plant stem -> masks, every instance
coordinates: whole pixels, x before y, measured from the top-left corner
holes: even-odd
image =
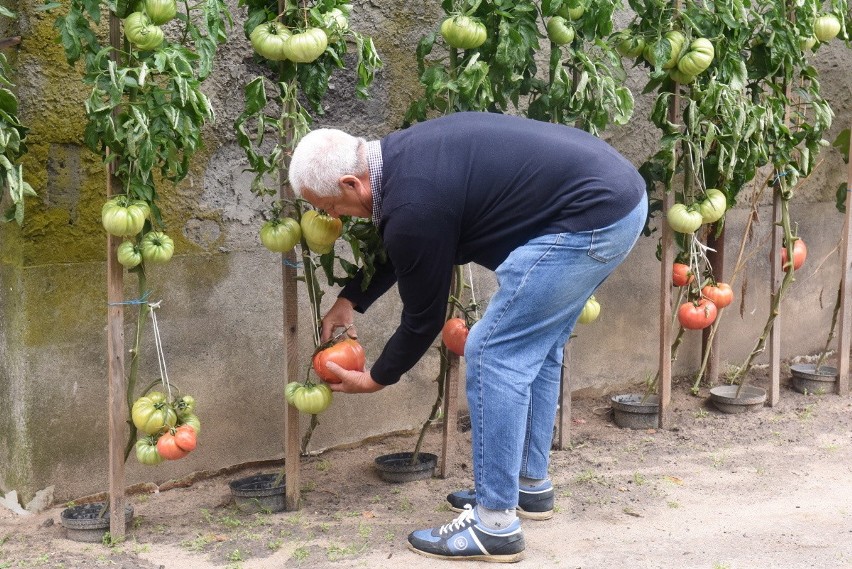
[[[147,283],[144,266],[137,271],[137,287],[138,297],[140,301],[138,312],[135,342],[132,352],[126,395],[127,398],[128,410],[131,410],[135,399],[135,391],[138,375],[141,347],[141,342],[147,316],[150,309],[147,302],[142,301],[146,291]],[[128,441],[126,445],[124,459],[127,460],[136,442],[137,430],[132,420],[128,417],[129,430]]]
[[[819,370],[827,357],[827,353],[834,338],[835,334],[836,326],[840,309],[842,297],[842,283],[840,284],[836,297],[836,301],[834,306],[831,324],[826,343],[815,364],[814,373],[819,374]]]
[[[302,440],[300,451],[302,455],[306,454],[306,451],[314,430],[319,424],[318,414],[313,414],[308,428],[305,433]]]

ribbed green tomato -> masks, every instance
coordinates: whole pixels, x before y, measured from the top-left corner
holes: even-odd
[[[200,434],[201,427],[199,418],[195,414],[191,413],[184,414],[179,414],[179,417],[177,425],[179,426],[184,425],[188,425],[195,429],[196,434]]]
[[[125,34],[129,42],[138,48],[143,51],[154,49],[160,45],[164,38],[164,34],[161,28],[153,24],[149,16],[141,12],[133,12],[124,21],[124,28]]]
[[[561,5],[558,11],[558,15],[569,20],[575,21],[581,18],[585,12],[586,7],[584,2],[581,0],[569,0]]]
[[[707,38],[697,38],[691,42],[689,48],[680,58],[677,63],[677,68],[683,73],[689,76],[695,76],[706,70],[713,61],[715,54],[714,46]]]
[[[342,230],[342,221],[326,214],[322,214],[316,210],[309,210],[302,215],[300,224],[302,233],[310,250],[319,254],[325,254],[332,251],[334,243],[340,235]]]
[[[149,210],[146,203],[144,208],[136,202],[128,200],[127,196],[116,196],[105,203],[102,208],[102,225],[108,233],[115,236],[126,237],[138,234],[142,229]]]
[[[836,37],[840,31],[841,27],[841,24],[838,18],[833,14],[824,14],[816,17],[814,24],[814,34],[819,42],[826,42]]]
[[[458,49],[473,49],[482,45],[487,38],[487,30],[484,24],[477,19],[462,15],[455,15],[447,18],[443,21],[440,27],[440,32],[447,44]]]
[[[693,208],[680,203],[677,203],[670,207],[667,213],[667,222],[674,231],[686,234],[695,232],[703,224],[703,218],[701,212]]]
[[[196,407],[196,401],[192,395],[184,395],[173,404],[180,420],[185,415],[194,414]]]
[[[135,449],[137,460],[144,465],[157,465],[163,462],[164,459],[157,450],[157,439],[152,436],[147,436],[136,441]]]
[[[571,44],[575,37],[575,32],[573,27],[561,16],[554,16],[548,21],[546,26],[548,37],[554,44],[561,45]]]
[[[131,269],[139,265],[142,261],[142,256],[137,246],[132,241],[124,241],[117,247],[117,259],[119,263],[127,269]]]
[[[332,400],[332,393],[329,387],[325,384],[315,384],[311,383],[303,384],[299,382],[290,382],[285,390],[285,398],[300,411],[309,414],[317,414],[323,412],[330,404]]]
[[[323,15],[323,20],[328,33],[338,33],[345,32],[349,27],[349,23],[348,14],[339,8],[335,8]]]
[[[705,193],[706,197],[699,203],[699,211],[701,212],[703,223],[713,223],[722,218],[727,208],[727,199],[724,193],[717,189],[708,189]]]
[[[326,50],[328,43],[328,37],[324,30],[320,28],[310,28],[303,32],[294,34],[285,41],[284,50],[287,59],[297,63],[309,63],[314,61],[320,57]]]
[[[691,83],[695,80],[695,77],[691,75],[683,73],[681,70],[676,67],[669,70],[669,77],[674,81],[680,84],[687,85]]]
[[[617,52],[624,57],[635,58],[642,55],[645,45],[644,39],[640,36],[636,36],[625,30],[616,34],[615,45]]]
[[[145,262],[156,263],[164,263],[170,260],[174,251],[174,241],[164,233],[159,231],[152,231],[145,234],[140,245],[140,249],[142,257]]]
[[[660,41],[664,41],[668,42],[669,48],[669,59],[661,67],[667,70],[672,68],[676,65],[685,41],[685,36],[680,32],[676,30],[671,30],[665,34]],[[652,65],[656,66],[656,59],[655,55],[656,47],[659,42],[645,45],[643,53],[644,58]]]
[[[590,323],[596,320],[600,313],[601,308],[599,302],[596,300],[594,294],[588,298],[581,313],[578,319],[578,322],[584,324]]]
[[[255,27],[251,33],[249,38],[253,48],[258,54],[267,59],[273,61],[282,61],[287,59],[285,47],[285,43],[291,34],[283,24],[277,21],[269,21],[261,24]]]
[[[152,24],[159,25],[165,24],[175,18],[177,11],[176,0],[144,0],[144,10],[151,20]]]
[[[300,241],[302,233],[299,223],[294,219],[287,217],[282,219],[275,218],[264,223],[260,231],[260,241],[266,248],[273,252],[283,253],[291,251]]]
[[[143,432],[150,435],[156,434],[167,428],[174,427],[177,421],[177,414],[169,403],[156,397],[144,396],[137,399],[134,403],[131,410],[131,417],[134,425]]]

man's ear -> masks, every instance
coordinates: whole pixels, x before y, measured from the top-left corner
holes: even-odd
[[[338,183],[338,187],[343,191],[357,190],[360,183],[360,181],[357,176],[351,175],[344,175],[339,178]]]

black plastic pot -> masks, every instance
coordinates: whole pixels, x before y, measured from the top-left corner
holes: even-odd
[[[640,429],[658,428],[659,400],[658,395],[653,395],[634,394],[615,395],[611,397],[611,406],[613,413],[613,419],[616,425],[623,428]]]
[[[413,452],[401,452],[379,456],[375,460],[375,466],[380,476],[384,481],[398,483],[426,479],[433,477],[437,462],[437,458],[435,454],[419,452],[416,463],[412,464]]]
[[[837,374],[838,372],[837,368],[829,366],[820,366],[819,370],[815,370],[815,364],[798,364],[790,366],[793,389],[801,393],[810,394],[825,394],[834,393],[836,389]]]
[[[66,538],[74,541],[92,543],[98,543],[102,542],[105,534],[110,530],[110,515],[108,507],[104,502],[94,502],[70,507],[62,511],[60,517],[60,523],[65,529]],[[135,511],[131,505],[125,505],[125,528],[129,527]],[[107,510],[104,515],[100,516],[101,512],[107,506]]]
[[[726,413],[733,414],[761,410],[767,397],[767,393],[765,389],[759,387],[747,385],[742,387],[735,385],[724,385],[711,388],[710,393],[710,399],[716,408]],[[738,397],[737,395],[738,389],[740,392]]]
[[[236,506],[242,511],[248,513],[264,512],[269,513],[283,511],[285,507],[285,490],[286,486],[283,476],[278,485],[273,485],[280,473],[268,473],[255,475],[231,481],[229,487],[234,498]]]

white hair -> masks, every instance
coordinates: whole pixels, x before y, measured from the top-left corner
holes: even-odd
[[[289,181],[295,195],[300,196],[306,188],[316,197],[335,197],[340,195],[339,180],[342,176],[349,175],[360,176],[368,170],[366,155],[366,139],[355,137],[337,129],[316,129],[304,136],[298,143],[293,153],[289,167]]]

